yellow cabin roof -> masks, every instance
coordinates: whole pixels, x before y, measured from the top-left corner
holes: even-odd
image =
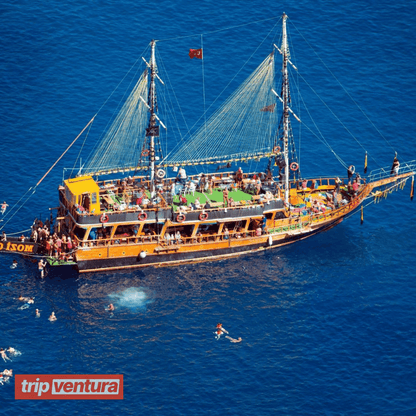
[[[73,195],[81,195],[84,193],[92,193],[96,192],[99,193],[99,187],[91,176],[81,176],[83,177],[78,177],[70,179],[63,181]]]

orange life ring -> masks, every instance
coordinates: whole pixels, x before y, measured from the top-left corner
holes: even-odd
[[[144,157],[148,156],[150,152],[149,149],[144,149],[141,153],[142,156]]]
[[[299,168],[299,167],[298,163],[294,162],[293,161],[290,165],[290,169],[293,171],[297,171]]]
[[[179,213],[176,218],[177,223],[178,222],[182,222],[185,221],[186,217],[183,213]]]
[[[208,213],[204,212],[203,212],[199,215],[199,219],[202,221],[204,221],[208,219]]]
[[[108,215],[107,215],[103,213],[100,218],[101,219],[99,219],[101,223],[106,223],[110,220],[109,219]]]
[[[281,149],[280,146],[276,146],[273,148],[273,152],[275,153],[279,153]]]
[[[138,220],[141,221],[145,221],[147,218],[147,213],[145,212],[141,212],[138,216]]]

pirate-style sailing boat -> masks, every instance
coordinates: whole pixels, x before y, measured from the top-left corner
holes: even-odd
[[[289,67],[296,69],[290,58],[286,27],[287,17],[283,14],[281,42],[246,80],[185,143],[181,142],[166,156],[162,155],[161,137],[167,128],[160,114],[156,84],[165,85],[158,74],[156,59],[156,41],[151,42],[151,57],[136,85],[89,161],[76,176],[67,179],[59,189],[59,207],[55,225],[55,237],[36,238],[37,255],[45,255],[51,265],[74,264],[79,272],[155,266],[169,266],[220,259],[270,249],[298,241],[334,227],[368,198],[378,198],[391,189],[402,186],[416,171],[415,163],[403,164],[391,173],[389,169],[381,169],[363,179],[349,166],[348,178],[324,177],[305,179],[301,176],[292,134],[291,119],[302,122],[291,107]],[[261,171],[246,172],[241,169],[250,160],[266,160],[267,167]],[[281,87],[275,88],[275,65],[281,72]],[[202,58],[202,50],[190,50],[190,57]],[[119,179],[98,179],[122,172],[124,177]],[[276,62],[281,55],[281,66]],[[172,170],[174,176],[165,175]],[[383,190],[374,193],[375,187]]]

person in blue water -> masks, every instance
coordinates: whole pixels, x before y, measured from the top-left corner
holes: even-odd
[[[234,343],[238,343],[242,341],[242,338],[240,337],[237,339],[235,339],[229,336],[226,336],[224,337],[230,340],[230,342]]]
[[[1,359],[2,357],[5,362],[8,360],[11,361],[11,359],[7,356],[6,351],[2,348],[0,349],[0,353]]]
[[[219,340],[221,335],[224,333],[228,334],[228,331],[223,328],[221,323],[218,323],[216,327],[216,339]]]

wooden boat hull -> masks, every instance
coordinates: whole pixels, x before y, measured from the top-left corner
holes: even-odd
[[[77,257],[77,265],[79,273],[135,268],[152,267],[165,267],[210,261],[215,261],[247,254],[254,253],[290,244],[299,241],[330,229],[341,222],[344,218],[338,218],[316,227],[305,230],[300,229],[289,231],[285,233],[264,235],[259,237],[244,239],[231,239],[217,243],[205,243],[189,248],[185,245],[173,246],[165,252],[156,252],[141,259],[140,254],[144,249],[143,245],[125,246],[121,246],[117,247],[118,251],[122,250],[123,256],[117,257],[99,258],[95,258],[97,249],[90,250],[90,258],[85,257],[79,253]]]

